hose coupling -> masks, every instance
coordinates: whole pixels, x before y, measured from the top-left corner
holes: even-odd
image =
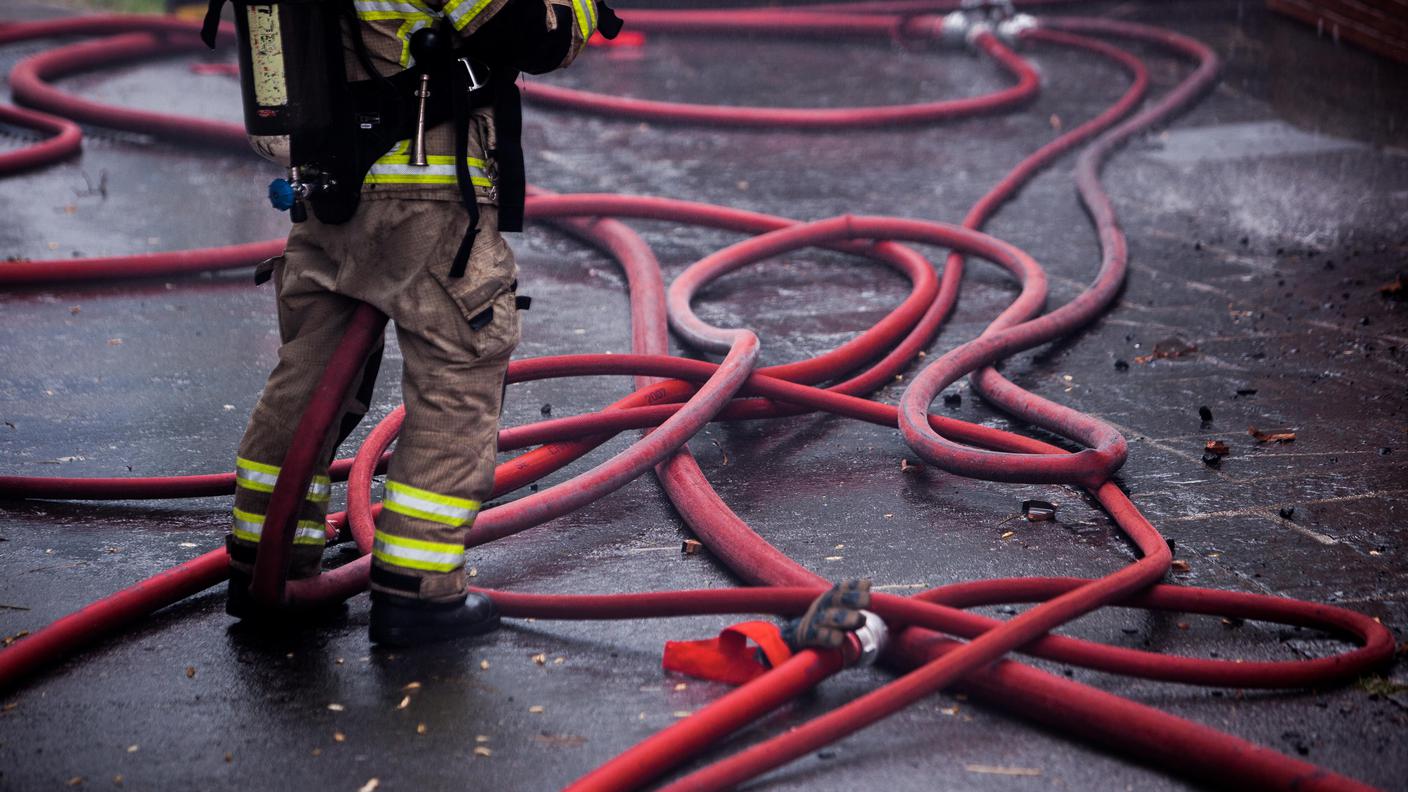
[[[853,665],[860,667],[874,665],[888,645],[889,639],[888,627],[880,616],[872,611],[862,610],[865,620],[864,625],[856,630],[851,634],[858,649],[858,654]]]
[[[983,33],[995,33],[1001,37],[1005,26],[1013,28],[1010,35],[1014,37],[1035,24],[1035,20],[1028,15],[1017,13],[1012,0],[963,0],[959,9],[943,17],[942,40],[950,46],[964,45],[974,47],[976,38]],[[1018,24],[1013,21],[1024,17],[1027,21]]]
[[[941,33],[941,40],[945,45],[953,47],[973,47],[975,39],[981,34],[991,32],[992,27],[985,19],[965,11],[959,10],[950,13],[943,17]]]
[[[1039,22],[1035,16],[1023,13],[1019,13],[997,24],[995,31],[998,38],[1010,46],[1018,43],[1024,34],[1039,27]]]

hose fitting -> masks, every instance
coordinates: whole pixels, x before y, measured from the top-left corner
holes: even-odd
[[[1037,29],[1040,25],[1036,17],[1029,14],[1019,13],[998,23],[995,29],[995,33],[998,38],[1010,46],[1016,45],[1027,32]]]
[[[874,665],[887,647],[889,642],[888,627],[880,616],[872,611],[862,610],[865,621],[864,625],[852,633],[853,641],[858,653],[853,665],[861,667]]]
[[[950,13],[943,18],[942,41],[951,46],[965,45],[971,48],[979,34],[994,33],[1008,41],[1014,41],[1015,37],[1036,24],[1036,20],[1028,14],[1018,14],[1011,0],[963,0],[959,9]]]

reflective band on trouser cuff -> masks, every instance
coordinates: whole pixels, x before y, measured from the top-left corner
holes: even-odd
[[[278,467],[242,458],[237,458],[237,486],[260,492],[273,493],[280,471]],[[315,476],[310,484],[306,497],[312,503],[324,503],[330,500],[331,488],[331,479],[327,476]]]
[[[276,483],[280,468],[246,459],[237,456],[237,482],[238,486],[261,492],[272,492]]]
[[[237,539],[255,543],[260,542],[265,516],[247,512],[234,508],[233,512],[234,518],[232,532]],[[326,528],[322,522],[310,520],[300,520],[297,524],[294,537],[294,544],[322,546],[326,544]]]
[[[464,545],[439,543],[393,536],[378,530],[374,534],[373,557],[386,564],[394,566],[425,571],[450,572],[462,567],[464,562]]]
[[[590,38],[595,30],[597,21],[595,5],[595,0],[572,0],[580,30],[584,41]]]
[[[442,13],[449,18],[456,30],[462,30],[482,12],[494,0],[450,0],[444,5]]]
[[[382,506],[387,510],[410,517],[436,522],[454,527],[463,526],[473,518],[480,506],[479,502],[439,494],[409,486],[389,479],[386,485],[386,495]]]

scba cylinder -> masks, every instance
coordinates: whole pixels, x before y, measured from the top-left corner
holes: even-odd
[[[345,77],[337,0],[280,0],[276,2],[248,3],[237,0],[234,4],[245,126],[253,147],[260,155],[287,167],[293,164],[293,147],[318,147],[332,124],[335,81]]]

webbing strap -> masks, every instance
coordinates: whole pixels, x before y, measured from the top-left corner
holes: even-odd
[[[221,14],[226,0],[209,0],[209,2],[201,29],[200,38],[210,50],[215,48]]]
[[[456,254],[449,273],[449,277],[458,278],[464,275],[478,231],[480,216],[477,200],[468,166],[468,140],[470,117],[470,110],[466,101],[469,88],[468,76],[459,69],[454,69],[453,106],[455,129],[455,164],[458,189],[468,214],[468,226]]]
[[[522,126],[522,110],[520,93],[516,83],[518,72],[507,68],[495,71],[491,77],[494,90],[494,111],[496,128],[497,148],[494,153],[497,161],[497,175],[496,182],[499,198],[498,226],[500,231],[515,232],[522,231],[525,207],[526,181],[523,150],[521,146]]]
[[[717,638],[698,641],[667,642],[661,664],[667,670],[678,672],[697,678],[737,685],[742,685],[776,667],[791,657],[793,652],[782,639],[779,628],[773,622],[751,621],[730,626],[722,631]],[[747,646],[750,639],[758,645],[756,650]],[[761,661],[759,654],[767,660],[766,664]]]

